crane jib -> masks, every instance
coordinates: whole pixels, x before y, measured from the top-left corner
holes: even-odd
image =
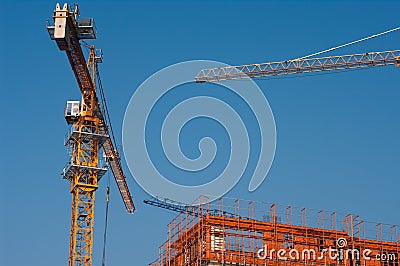
[[[199,83],[206,82],[217,82],[227,80],[235,80],[245,78],[262,78],[268,76],[275,76],[293,74],[297,74],[313,72],[319,72],[333,70],[343,70],[361,68],[366,68],[378,66],[396,65],[398,68],[400,65],[400,50],[392,50],[394,51],[372,52],[368,52],[360,54],[356,54],[315,58],[288,60],[277,62],[270,62],[258,64],[252,64],[237,66],[230,66],[219,68],[202,69],[195,78],[195,81]]]

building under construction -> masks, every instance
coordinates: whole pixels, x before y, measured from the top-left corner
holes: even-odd
[[[400,239],[397,226],[362,221],[359,216],[342,214],[336,212],[310,209],[234,199],[223,198],[213,203],[207,202],[207,198],[202,198],[194,205],[182,205],[155,199],[144,202],[148,204],[180,212],[168,225],[168,239],[159,249],[158,259],[148,266],[183,266],[252,265],[376,265],[399,265]]]
[[[148,204],[179,212],[178,216],[168,225],[168,240],[160,247],[158,259],[151,265],[157,266],[280,265],[399,265],[400,239],[397,227],[383,224],[376,224],[364,221],[358,216],[265,203],[224,198],[210,203],[207,197],[202,197],[194,205],[188,205],[156,199],[144,202]],[[101,178],[109,168],[112,172],[128,213],[134,213],[135,206],[127,184],[111,123],[97,64],[102,63],[102,52],[92,45],[88,45],[85,40],[96,39],[96,32],[93,18],[80,18],[80,13],[77,5],[73,6],[57,4],[53,14],[53,22],[47,22],[46,27],[51,38],[66,55],[75,76],[81,95],[81,100],[67,101],[65,116],[69,128],[65,143],[69,148],[71,156],[61,175],[70,182],[69,190],[72,195],[69,252],[69,266],[91,266],[93,262],[93,244],[95,193]],[[221,81],[326,71],[333,71],[395,65],[400,67],[400,50],[395,50],[316,58],[311,57],[322,52],[291,60],[201,70],[197,77],[193,77],[197,83]],[[106,229],[107,225],[109,187],[107,187],[106,214]],[[86,60],[82,47],[89,48],[89,56]],[[370,38],[400,29],[399,28],[366,38]],[[105,248],[103,254],[103,266],[105,259]],[[106,163],[102,163],[102,152]],[[323,52],[346,46],[344,45]]]

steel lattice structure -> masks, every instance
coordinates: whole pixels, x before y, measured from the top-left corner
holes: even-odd
[[[119,154],[109,133],[109,128],[104,111],[106,107],[103,98],[103,105],[100,104],[96,89],[96,80],[99,80],[97,64],[101,62],[101,58],[95,52],[94,46],[90,46],[90,53],[87,64],[79,41],[80,39],[96,39],[93,19],[78,19],[80,15],[76,4],[74,11],[70,9],[66,3],[62,8],[57,4],[54,13],[54,25],[47,24],[47,28],[52,39],[56,41],[60,50],[65,51],[76,78],[82,97],[79,115],[70,119],[72,126],[70,131],[66,138],[65,145],[71,149],[71,159],[63,171],[63,176],[70,181],[70,191],[72,195],[72,209],[70,233],[69,266],[92,266],[92,259],[94,220],[95,192],[97,190],[99,181],[110,166],[128,213],[134,213],[135,207],[121,166]],[[103,166],[99,154],[100,150],[104,150],[106,161]]]
[[[289,60],[278,62],[273,62],[257,64],[252,64],[237,66],[232,66],[220,68],[214,68],[201,70],[194,80],[199,83],[206,82],[217,82],[227,80],[236,80],[244,78],[261,78],[267,76],[275,76],[291,74],[298,74],[312,72],[318,72],[332,70],[342,70],[358,68],[365,68],[379,66],[393,65],[400,66],[400,50],[393,50],[395,51],[373,52],[368,52],[361,54],[356,54],[315,58]]]

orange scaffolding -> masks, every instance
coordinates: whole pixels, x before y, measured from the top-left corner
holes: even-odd
[[[148,266],[186,266],[249,265],[253,266],[270,265],[380,265],[399,266],[400,240],[398,232],[398,226],[362,221],[359,216],[317,210],[235,199],[222,198],[210,204],[205,196],[196,203],[173,219],[168,226],[168,239],[159,249],[159,255],[157,260]]]

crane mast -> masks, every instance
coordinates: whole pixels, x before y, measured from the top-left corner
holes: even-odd
[[[289,60],[277,62],[272,62],[257,64],[252,64],[237,66],[231,66],[219,68],[213,68],[201,70],[195,78],[196,83],[211,82],[217,82],[227,80],[236,80],[246,78],[262,78],[268,76],[275,76],[291,74],[298,74],[310,72],[318,72],[332,70],[345,70],[350,69],[392,65],[400,66],[400,50],[392,50],[394,51],[372,52],[368,52],[360,54],[356,54],[315,58]]]
[[[101,55],[96,54],[95,46],[90,46],[90,53],[87,63],[79,41],[83,39],[95,39],[96,36],[93,19],[79,18],[79,12],[77,4],[72,11],[66,3],[62,8],[57,4],[54,13],[54,25],[48,22],[47,26],[51,39],[55,40],[60,50],[65,51],[77,81],[82,96],[81,103],[77,101],[68,101],[65,111],[65,117],[71,128],[66,138],[65,145],[69,147],[71,152],[71,159],[63,170],[62,176],[70,181],[70,192],[72,196],[72,209],[70,231],[69,266],[92,266],[95,194],[98,187],[98,182],[110,167],[113,174],[127,211],[131,214],[136,210],[125,179],[120,160],[119,154],[109,133],[109,124],[106,119],[107,115],[104,111],[105,102],[101,105],[97,94],[96,81],[99,76],[97,66],[102,60]],[[105,157],[105,163],[99,154],[103,150]]]

